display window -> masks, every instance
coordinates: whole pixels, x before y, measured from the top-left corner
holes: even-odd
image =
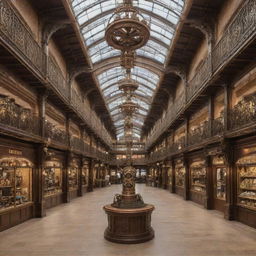
[[[193,162],[190,166],[190,188],[192,191],[204,193],[206,192],[206,169],[205,162],[203,161],[198,161],[200,160]]]
[[[169,166],[167,171],[168,179],[168,183],[171,188],[172,185],[172,168],[170,167]]]
[[[21,158],[4,158],[0,160],[0,211],[13,208],[27,203],[32,202],[32,164],[29,160]]]
[[[184,167],[183,163],[179,162],[180,163],[176,163],[175,168],[175,183],[176,181],[175,185],[178,187],[180,187],[184,188],[185,182],[185,165]]]
[[[213,171],[215,172],[214,177],[214,197],[217,199],[225,201],[226,199],[226,183],[227,169],[224,164],[224,161],[223,157],[214,157],[213,160],[213,167],[214,165]]]
[[[44,177],[44,196],[48,196],[53,195],[60,193],[62,193],[62,177],[63,173],[62,170],[62,166],[60,162],[56,161],[47,161],[46,163],[45,161],[44,173],[43,171]]]
[[[256,153],[254,153],[254,154],[240,158],[236,163],[237,167],[238,185],[238,205],[248,208],[252,210],[256,210]]]
[[[68,170],[68,186],[70,190],[74,190],[78,189],[78,181],[79,167],[77,161],[73,160]]]
[[[82,186],[88,186],[89,180],[89,168],[88,163],[84,163],[82,169]]]

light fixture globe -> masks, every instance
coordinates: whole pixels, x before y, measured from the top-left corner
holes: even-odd
[[[125,91],[123,92],[126,94],[131,94],[138,89],[138,85],[136,81],[133,79],[129,77],[127,77],[125,78],[120,80],[119,83],[119,90]]]
[[[138,107],[136,103],[135,103],[130,100],[125,101],[122,105],[121,103],[120,107],[121,110],[125,116],[132,116],[135,111],[136,111]]]
[[[139,13],[137,9],[130,4],[127,4],[116,9],[115,13],[110,19],[109,23],[106,29],[105,36],[107,43],[114,48],[119,50],[126,51],[132,51],[142,47],[146,44],[149,39],[150,33],[150,29],[146,21],[143,16]]]

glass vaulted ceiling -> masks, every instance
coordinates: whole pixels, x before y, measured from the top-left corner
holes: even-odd
[[[131,70],[132,78],[137,81],[139,86],[132,99],[140,107],[134,116],[133,136],[139,139],[144,121],[148,113],[150,105],[152,101],[152,97],[158,85],[161,73],[153,67],[149,69],[142,63],[149,60],[159,66],[164,67],[172,39],[184,5],[184,0],[134,0],[133,5],[137,7],[150,26],[150,38],[146,45],[136,51],[136,56],[140,57],[138,61],[136,60],[137,65]],[[118,81],[125,76],[124,70],[120,67],[120,62],[115,61],[116,65],[111,65],[111,59],[116,59],[115,57],[120,57],[121,52],[110,47],[104,39],[105,31],[109,20],[117,6],[123,3],[123,0],[72,0],[73,9],[87,48],[90,59],[94,67],[103,62],[108,61],[106,67],[99,72],[95,71],[95,74],[116,128],[117,138],[124,137],[124,118],[118,107],[124,102],[125,98],[123,94],[118,88]]]

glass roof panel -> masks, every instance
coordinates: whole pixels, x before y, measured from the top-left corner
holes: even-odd
[[[150,38],[146,45],[136,51],[136,55],[146,59],[150,59],[157,62],[164,67],[172,39],[184,5],[184,0],[140,0],[133,1],[133,5],[138,8],[140,12],[147,21],[150,27]],[[122,0],[71,0],[72,5],[77,21],[80,26],[83,37],[88,50],[89,57],[93,66],[105,60],[111,63],[111,58],[120,56],[121,52],[110,47],[105,40],[105,31],[110,18],[113,14],[116,7],[124,2]],[[141,129],[139,127],[143,126],[144,120],[148,113],[152,98],[159,83],[160,77],[157,73],[145,68],[136,65],[131,72],[131,77],[138,82],[138,88],[135,94],[132,98],[132,101],[138,104],[137,114],[133,121],[138,125],[134,131],[134,136],[139,137]],[[121,67],[115,67],[106,69],[97,73],[96,78],[110,113],[113,117],[114,126],[124,126],[124,119],[119,107],[125,100],[124,94],[119,92],[118,81],[126,76]],[[124,129],[118,129],[117,137],[124,137]]]

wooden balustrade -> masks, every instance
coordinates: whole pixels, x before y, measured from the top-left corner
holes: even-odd
[[[66,131],[57,127],[53,124],[46,120],[45,121],[45,137],[51,139],[52,142],[68,146],[68,137]]]
[[[67,101],[69,98],[69,89],[66,78],[64,77],[62,72],[60,68],[52,56],[49,56],[48,59],[47,72],[47,76],[54,86],[54,88],[58,90],[59,94],[60,94],[66,98]]]
[[[245,0],[241,8],[231,21],[219,42],[213,48],[213,50],[199,66],[195,75],[188,83],[186,94],[186,103],[184,100],[183,106],[191,102],[201,90],[209,85],[209,81],[213,78],[213,73],[215,76],[222,66],[228,63],[243,47],[247,45],[250,40],[256,35],[256,0]],[[156,124],[152,135],[145,146],[149,148],[170,125],[177,117],[177,109],[174,107],[169,110],[166,115],[166,121],[162,125]],[[223,126],[216,120],[214,131],[217,134],[222,131]],[[237,122],[234,114],[231,121],[231,128],[235,127]],[[181,104],[178,100],[175,104]]]
[[[211,137],[211,133],[209,123],[210,122],[206,121],[192,131],[188,133],[188,145],[192,145],[200,143],[206,139],[207,138]]]
[[[247,44],[249,40],[255,36],[256,30],[256,0],[245,0],[243,5],[235,17],[231,21],[221,39],[213,49],[213,53],[212,57],[213,61],[213,71],[215,72],[221,67],[229,61],[243,46]]]
[[[70,95],[67,77],[64,76],[62,71],[52,56],[46,56],[41,46],[36,41],[27,27],[21,19],[18,13],[12,6],[9,1],[4,0],[0,0],[0,41],[3,41],[6,45],[11,46],[13,53],[31,68],[33,72],[40,76],[43,81],[46,77],[47,78],[54,90],[58,92],[59,96],[63,97],[67,103],[72,105],[77,113],[81,116],[91,129],[95,131],[98,136],[102,137],[106,144],[111,146],[112,142],[111,138],[106,129],[102,129],[99,131],[101,121],[94,121],[94,124],[90,123],[92,113],[90,113],[89,109],[84,108],[84,105],[77,95]],[[71,102],[69,102],[70,97],[72,97]],[[93,118],[98,120],[98,117]]]
[[[16,104],[14,99],[11,98],[6,96],[2,96],[1,98],[0,96],[0,124],[11,127],[10,128],[10,130],[14,128],[20,130],[21,132],[25,132],[31,135],[40,135],[39,128],[39,118],[35,115],[34,115],[30,109],[24,108]]]
[[[187,93],[187,102],[191,101],[193,97],[197,94],[200,89],[204,87],[204,85],[208,82],[211,77],[212,74],[211,69],[211,54],[209,54],[206,58],[201,64],[198,68],[195,75],[192,80],[191,79],[188,83],[188,86],[186,87]]]
[[[254,94],[246,96],[240,101],[236,104],[230,112],[230,116],[229,121],[230,125],[230,129],[233,130],[245,127],[256,123],[256,93],[254,93]]]
[[[42,75],[45,73],[45,55],[40,47],[34,38],[29,30],[21,20],[18,13],[12,8],[9,1],[4,0],[0,0],[0,40],[5,40],[12,49],[17,55],[21,56],[23,60],[25,60],[29,67],[33,67],[36,72]]]

